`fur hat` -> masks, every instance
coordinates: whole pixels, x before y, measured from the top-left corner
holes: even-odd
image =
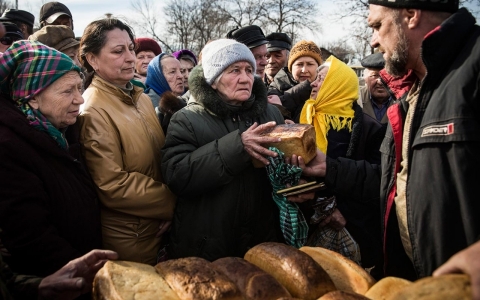
[[[11,9],[6,9],[0,18],[0,21],[5,22],[5,21],[12,22],[19,22],[24,23],[31,27],[33,27],[35,18],[32,14],[28,12],[23,10]]]
[[[75,35],[73,31],[70,27],[63,25],[48,25],[33,33],[29,38],[30,41],[37,41],[42,43],[48,46],[56,49],[62,52],[67,49],[76,46],[81,43],[75,39]]]
[[[246,61],[250,63],[253,69],[254,74],[256,71],[256,61],[251,51],[247,46],[232,39],[218,39],[206,45],[202,51],[202,62],[204,74],[207,83],[211,85],[220,74],[233,63],[241,61]]]
[[[135,41],[136,46],[137,44],[137,48],[135,50],[135,54],[138,54],[139,52],[146,51],[152,51],[156,57],[157,56],[161,53],[162,53],[162,50],[158,43],[154,40],[150,38],[136,38]]]
[[[233,39],[239,42],[244,44],[251,49],[268,43],[268,42],[263,32],[259,26],[255,25],[251,25],[240,28],[236,27],[238,28],[232,30],[227,33],[226,38]]]
[[[291,50],[288,62],[288,68],[291,73],[293,63],[300,57],[304,56],[308,56],[311,57],[317,61],[318,65],[321,65],[323,61],[321,57],[321,52],[317,45],[312,41],[301,40],[294,45]]]
[[[453,13],[457,11],[459,7],[459,0],[445,0],[441,1],[435,0],[368,0],[369,4],[379,5],[394,8],[407,8],[427,10],[434,11],[441,11]]]

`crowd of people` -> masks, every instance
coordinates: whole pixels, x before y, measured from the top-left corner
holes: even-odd
[[[73,15],[63,3],[47,2],[40,10],[40,28],[33,32],[34,16],[26,11],[8,8],[0,18],[0,210],[0,296],[4,299],[61,299],[89,298],[93,277],[108,259],[128,260],[153,265],[164,260],[195,256],[212,261],[227,256],[242,257],[252,246],[269,241],[289,244],[330,247],[318,238],[325,228],[347,231],[360,253],[354,260],[378,279],[392,275],[410,280],[456,272],[470,274],[474,299],[480,299],[480,222],[475,216],[479,209],[473,175],[480,167],[477,151],[480,144],[480,29],[471,13],[455,1],[401,0],[393,1],[369,0],[368,26],[373,29],[371,46],[379,51],[363,59],[365,86],[360,88],[357,74],[336,56],[325,57],[314,41],[302,40],[295,43],[285,32],[265,33],[257,24],[227,31],[223,38],[209,41],[198,55],[186,48],[168,54],[150,37],[136,37],[130,25],[114,17],[92,21],[78,40],[73,33]],[[273,200],[269,169],[273,159],[283,154],[267,146],[281,141],[264,135],[278,124],[311,124],[315,130],[317,154],[306,166],[301,156],[285,157],[284,163],[301,170],[301,181],[320,180],[327,188],[284,198],[292,207],[301,226],[305,226],[293,244],[284,227],[298,228],[281,217],[281,207]],[[316,213],[328,203],[329,208],[319,220]]]

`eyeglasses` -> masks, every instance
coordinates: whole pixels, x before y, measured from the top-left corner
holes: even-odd
[[[7,37],[0,38],[0,43],[4,45],[10,45],[14,42],[19,40],[21,39],[17,37],[5,36]]]

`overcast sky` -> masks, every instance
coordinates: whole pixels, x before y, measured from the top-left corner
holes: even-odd
[[[70,10],[73,16],[74,24],[74,29],[76,36],[81,36],[86,26],[92,21],[104,17],[106,13],[111,13],[115,16],[123,16],[129,18],[134,18],[136,14],[131,7],[130,0],[61,0]],[[321,11],[321,15],[319,15],[320,22],[323,27],[322,33],[313,34],[305,32],[305,36],[300,38],[311,40],[322,46],[331,41],[336,40],[345,36],[348,29],[349,23],[345,22],[341,23],[330,21],[328,17],[339,8],[334,5],[335,1],[329,0],[316,0]],[[39,11],[43,3],[49,2],[49,0],[18,0],[18,8],[29,11],[35,15],[36,21],[38,20]],[[136,36],[141,36],[141,32],[136,32]],[[10,0],[10,2],[15,3],[15,0]],[[479,7],[473,8],[478,11]],[[164,1],[153,1],[163,3]]]

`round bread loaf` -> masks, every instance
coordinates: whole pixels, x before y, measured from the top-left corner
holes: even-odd
[[[365,294],[365,296],[373,300],[389,300],[392,296],[394,294],[405,287],[412,284],[411,281],[396,277],[385,277],[373,285]]]
[[[313,260],[309,255],[291,246],[284,244],[271,242],[267,242],[258,245],[250,249],[245,255],[245,259],[271,275],[287,289],[293,297],[304,299],[316,299],[329,292],[336,290],[335,286],[330,278],[320,265]]]
[[[258,267],[241,258],[235,257],[226,257],[214,261],[213,264],[232,281],[234,282],[242,293],[245,299],[253,300],[272,299],[272,300],[284,297],[291,297],[291,296],[287,289],[278,282],[275,278]]]
[[[165,261],[158,264],[154,267],[157,271],[177,294],[182,300],[195,299],[216,299],[239,300],[243,299],[242,294],[233,282],[210,262],[202,258],[196,257],[188,257]]]
[[[451,299],[460,300],[468,300],[472,299],[472,295],[471,284],[469,276],[464,274],[449,274],[436,277],[428,277],[420,279],[416,281],[395,293],[390,299],[395,300],[407,300],[411,299],[426,300]]]
[[[351,260],[336,252],[320,247],[303,247],[299,249],[310,256],[325,270],[332,280],[338,290],[356,293],[364,295],[376,282],[374,278],[360,266]]]
[[[135,299],[150,300],[162,299],[169,300],[181,300],[164,279],[156,273],[155,268],[149,265],[139,263],[124,261],[107,261],[103,267],[98,271],[94,279],[93,286],[93,299],[98,300],[131,300]]]
[[[362,295],[356,293],[343,291],[333,291],[324,295],[317,300],[370,300],[370,299]]]

